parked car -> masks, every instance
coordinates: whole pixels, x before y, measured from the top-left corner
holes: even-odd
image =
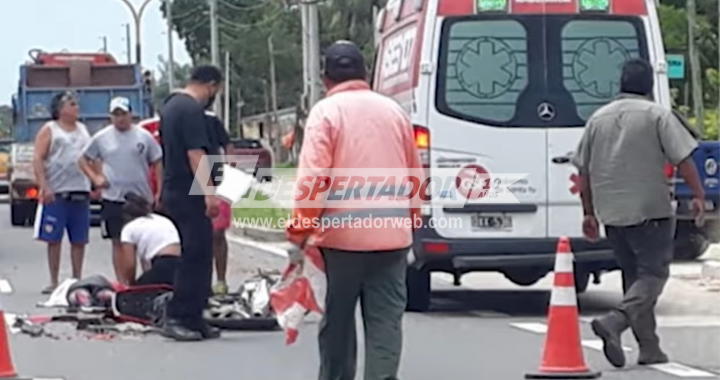
[[[272,155],[271,150],[264,146],[260,140],[254,139],[246,139],[240,138],[238,139],[230,139],[234,149],[233,155],[236,157],[236,167],[248,171],[252,170],[253,175],[257,178],[262,181],[272,181],[271,170],[273,165],[272,160]],[[243,160],[236,156],[257,156],[257,160],[254,162],[254,157]]]

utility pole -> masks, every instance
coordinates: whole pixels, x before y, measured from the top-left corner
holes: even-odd
[[[103,36],[99,38],[101,39],[103,44],[102,47],[102,51],[103,53],[107,53],[108,51],[107,36]]]
[[[217,11],[218,5],[217,0],[208,0],[210,11],[211,46],[211,56],[212,64],[216,66],[216,67],[220,67],[219,45],[218,26],[218,16]],[[220,102],[217,97],[213,106],[215,113],[219,115]]]
[[[309,58],[309,66],[310,94],[309,102],[311,107],[319,101],[321,97],[322,87],[320,73],[321,70],[320,65],[321,55],[320,48],[319,15],[318,4],[317,0],[310,0],[304,3],[307,7],[308,16],[309,48],[308,46]]]
[[[698,131],[703,132],[704,116],[703,91],[702,86],[702,76],[699,55],[696,44],[696,0],[688,0],[686,6],[688,26],[688,39],[689,55],[691,70],[693,105],[694,115],[696,119],[696,127]]]
[[[168,55],[168,80],[169,90],[172,91],[175,87],[175,67],[174,58],[173,35],[173,21],[172,6],[173,8],[172,0],[164,0],[166,9],[167,33]]]
[[[273,123],[277,122],[278,103],[277,94],[276,69],[275,60],[275,54],[273,41],[273,37],[271,34],[267,39],[269,59],[270,73],[270,94],[271,108]]]
[[[224,103],[223,110],[223,118],[224,124],[226,131],[230,132],[230,55],[229,51],[225,51],[225,82],[223,94]]]
[[[244,130],[242,120],[242,107],[244,106],[244,102],[242,99],[242,94],[241,90],[238,85],[237,87],[237,95],[236,99],[237,99],[236,107],[237,117],[238,133],[238,137],[242,139],[243,137],[244,139]]]
[[[126,30],[126,34],[125,38],[126,46],[127,60],[128,64],[132,64],[132,58],[131,37],[130,24],[128,23],[124,25]]]

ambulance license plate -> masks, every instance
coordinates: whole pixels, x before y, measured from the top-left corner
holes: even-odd
[[[475,230],[490,230],[494,231],[511,230],[513,226],[512,220],[512,216],[502,215],[495,216],[481,215],[477,214],[471,216],[471,228]]]

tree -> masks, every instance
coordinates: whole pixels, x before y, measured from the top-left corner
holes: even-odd
[[[154,78],[155,80],[153,88],[153,100],[155,109],[159,110],[161,107],[163,102],[170,93],[171,90],[169,86],[170,66],[168,61],[161,56],[158,57],[159,62],[158,69]],[[184,86],[189,77],[192,66],[188,64],[180,65],[175,63],[173,77],[176,89]]]
[[[267,36],[273,34],[279,108],[296,107],[302,92],[302,36],[300,10],[283,0],[224,0],[219,2],[220,51],[230,51],[232,61],[231,74],[231,83],[235,84],[231,90],[231,105],[238,101],[237,86],[244,104],[243,114],[249,115],[267,112],[266,95],[270,81]],[[321,43],[322,47],[340,39],[352,40],[360,46],[369,62],[373,55],[372,39],[373,35],[372,14],[372,5],[383,6],[386,0],[334,0],[320,4]],[[210,57],[210,35],[207,3],[195,0],[173,0],[174,26],[180,37],[184,39],[188,52],[196,63],[208,61]]]
[[[13,114],[12,107],[8,105],[0,105],[0,138],[4,138],[11,137],[12,131],[13,118]]]

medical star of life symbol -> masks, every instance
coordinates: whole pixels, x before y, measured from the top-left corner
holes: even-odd
[[[570,180],[572,184],[569,190],[574,195],[579,193],[580,189],[580,178],[578,174],[574,173],[570,176]]]

